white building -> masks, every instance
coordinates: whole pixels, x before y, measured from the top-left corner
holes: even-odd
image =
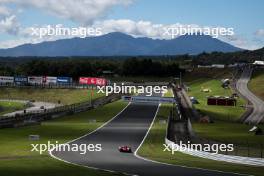
[[[264,61],[256,61],[252,64],[255,65],[257,65],[264,66]]]
[[[221,64],[213,64],[212,67],[215,68],[225,68],[225,65]]]
[[[198,65],[198,68],[212,68],[212,66],[210,65]]]

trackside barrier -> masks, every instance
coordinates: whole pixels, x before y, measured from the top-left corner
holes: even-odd
[[[60,83],[42,84],[31,84],[27,83],[25,84],[7,83],[0,83],[0,87],[15,88],[40,88],[59,89],[98,89],[96,85],[82,84],[80,84],[76,82],[71,82],[73,83]],[[168,84],[168,82],[146,82],[140,83],[128,82],[124,82],[122,85],[122,82],[118,82],[114,84],[121,86],[123,85],[130,86],[167,86]],[[112,85],[113,87],[113,84],[109,84],[107,85]]]
[[[73,104],[71,105],[59,106],[52,109],[41,110],[33,111],[20,115],[22,114],[17,114],[16,116],[12,117],[0,117],[0,128],[4,128],[13,127],[25,124],[25,122],[39,122],[62,116],[62,115],[69,114],[77,113],[89,110],[94,108],[117,100],[121,98],[121,94],[113,94],[106,97],[101,97],[91,101],[80,103]]]
[[[179,113],[175,114],[170,113],[169,117],[168,118],[168,122],[166,140],[170,141],[175,143],[175,145],[180,144],[180,141],[183,144],[207,144],[211,145],[216,144],[223,144],[223,143],[202,138],[194,134],[194,133],[191,126],[190,118],[189,118],[185,116],[189,114],[185,114],[184,109],[181,108],[181,103],[182,103],[181,99],[177,102],[181,102],[177,106],[179,111],[181,111]],[[237,157],[243,157],[238,159],[255,159],[255,157],[259,163],[259,161],[264,162],[264,143],[252,143],[248,141],[244,141],[244,143],[230,143],[234,145],[233,146],[234,150],[232,151],[219,152],[219,156],[230,156],[226,158],[231,161],[232,157],[236,157],[234,158],[237,159]],[[213,155],[214,156],[215,154],[208,152],[203,152],[202,154],[200,153],[196,155],[199,156],[205,156],[209,155],[209,156]],[[175,90],[174,93],[175,97],[177,97],[177,93]],[[183,118],[177,118],[180,114]],[[220,159],[216,158],[215,159],[216,161],[216,159],[220,161]],[[208,158],[209,159],[212,157]]]
[[[64,83],[44,84],[21,84],[21,85],[14,83],[0,83],[0,87],[15,88],[40,88],[57,89],[97,89],[97,86],[93,85],[88,85],[76,83]]]
[[[262,158],[258,158],[246,157],[230,155],[218,154],[201,151],[195,150],[189,150],[186,148],[184,148],[166,138],[165,137],[165,142],[172,150],[179,149],[180,149],[180,152],[194,156],[209,159],[219,161],[228,162],[238,164],[248,165],[257,166],[264,166],[264,159]]]

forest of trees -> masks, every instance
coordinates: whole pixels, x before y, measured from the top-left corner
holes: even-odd
[[[224,64],[232,64],[238,62],[244,62],[251,63],[257,60],[264,60],[264,48],[252,51],[242,51],[230,53],[213,52],[211,53],[202,53],[198,55],[161,56],[149,56],[127,57],[123,56],[117,57],[68,57],[67,58],[61,57],[48,58],[44,57],[20,57],[16,58],[8,57],[0,57],[0,75],[32,75],[36,76],[40,75],[59,76],[70,76],[77,79],[80,76],[102,76],[104,71],[107,71],[122,76],[174,76],[179,75],[179,72],[184,73],[184,70],[179,67],[187,63],[192,67],[199,65]]]
[[[168,76],[174,76],[179,74],[179,72],[183,72],[185,71],[180,69],[178,63],[171,61],[163,61],[148,59],[142,59],[133,58],[129,59],[122,60],[102,59],[91,59],[93,60],[85,59],[47,59],[49,60],[41,59],[35,59],[24,62],[14,64],[1,64],[0,69],[0,75],[29,75],[40,76],[44,75],[55,76],[69,76],[75,78],[82,76],[102,76],[105,70],[106,71],[122,76],[161,76],[159,77]]]

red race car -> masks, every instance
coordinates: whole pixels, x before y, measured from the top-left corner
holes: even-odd
[[[120,152],[128,153],[132,153],[132,151],[131,147],[127,146],[120,146],[119,149]]]

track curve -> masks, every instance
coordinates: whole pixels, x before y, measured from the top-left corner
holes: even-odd
[[[118,150],[118,146],[124,145],[128,145],[132,147],[133,151],[136,151],[139,147],[147,133],[159,108],[159,104],[147,104],[131,103],[120,113],[112,120],[98,130],[90,134],[71,142],[75,144],[102,144],[102,151],[98,152],[89,152],[84,155],[82,155],[77,152],[51,152],[51,155],[56,158],[70,163],[88,167],[111,171],[125,173],[130,175],[163,176],[170,176],[174,175],[181,176],[212,176],[210,175],[219,176],[230,176],[236,174],[222,172],[205,170],[171,165],[154,162],[143,159],[132,153],[120,153]]]
[[[253,112],[246,118],[244,122],[247,123],[253,124],[257,124],[263,121],[264,115],[264,101],[259,98],[251,92],[248,88],[248,83],[250,80],[253,70],[253,68],[249,67],[245,67],[241,76],[237,82],[236,85],[238,91],[248,100],[253,104]]]

